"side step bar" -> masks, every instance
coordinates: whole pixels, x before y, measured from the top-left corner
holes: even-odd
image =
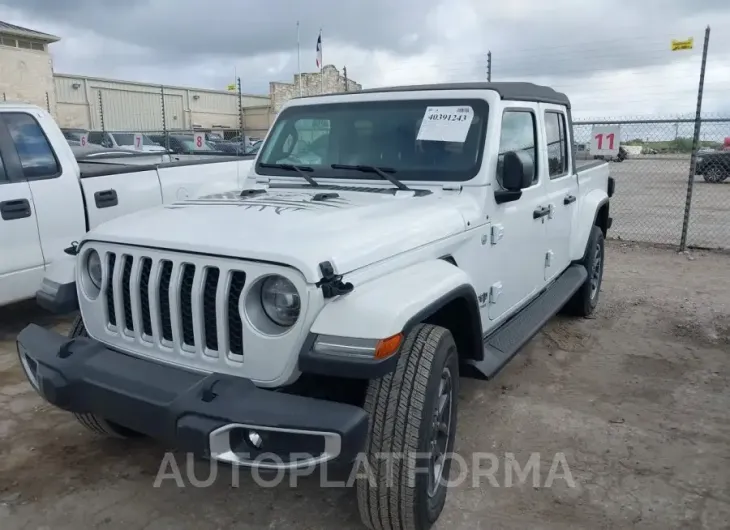
[[[515,315],[484,338],[484,358],[480,361],[467,361],[470,368],[465,375],[471,375],[478,378],[489,379],[493,378],[544,325],[558,312],[587,279],[587,272],[584,266],[576,264],[571,266],[543,292]]]

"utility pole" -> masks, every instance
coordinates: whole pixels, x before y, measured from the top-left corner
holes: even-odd
[[[100,124],[102,132],[105,132],[104,115],[104,113],[102,91],[100,88],[97,93],[98,97],[99,114],[100,120]]]
[[[241,78],[237,76],[237,88],[239,111],[239,126],[241,138],[243,143],[245,144],[244,127],[244,121],[242,101],[242,97]]]
[[[163,132],[165,139],[165,146],[169,151],[169,136],[167,132],[166,121],[166,113],[165,102],[164,85],[161,85],[160,88],[161,101],[162,121]]]
[[[680,246],[682,252],[686,249],[688,228],[690,217],[690,212],[697,157],[697,152],[700,141],[701,121],[701,115],[705,75],[710,35],[710,27],[707,26],[705,33],[698,90],[694,132],[691,157],[684,217]]]
[[[491,83],[492,71],[492,55],[491,51],[492,50],[488,51],[487,60],[488,58],[487,67],[487,81]]]
[[[344,83],[344,91],[347,92],[349,91],[349,85],[348,81],[347,70],[346,66],[343,67]]]

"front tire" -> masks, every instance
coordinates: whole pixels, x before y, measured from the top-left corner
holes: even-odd
[[[599,227],[594,225],[591,230],[585,256],[581,262],[585,267],[588,273],[588,276],[585,282],[578,290],[568,302],[564,308],[566,313],[576,316],[581,316],[586,317],[591,315],[597,307],[602,281],[604,262],[604,253],[605,245],[603,232]]]
[[[438,518],[444,507],[457,422],[457,404],[459,385],[459,366],[457,349],[450,331],[442,327],[428,324],[418,324],[407,336],[400,350],[398,362],[394,372],[370,383],[366,392],[365,409],[371,418],[366,445],[367,468],[372,472],[370,479],[360,478],[357,484],[358,507],[363,523],[372,530],[427,530]]]
[[[138,433],[91,413],[72,413],[78,422],[87,429],[95,434],[107,437],[122,439],[141,436]],[[69,338],[84,337],[88,337],[82,318],[77,316],[68,334]]]

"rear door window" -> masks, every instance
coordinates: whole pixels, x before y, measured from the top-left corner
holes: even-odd
[[[548,110],[545,114],[545,120],[549,175],[551,179],[562,177],[568,174],[568,159],[567,144],[566,123],[564,114]]]
[[[21,164],[24,177],[28,179],[51,178],[59,176],[61,172],[60,165],[52,148],[40,125],[34,117],[28,113],[4,113],[3,118],[16,149]]]

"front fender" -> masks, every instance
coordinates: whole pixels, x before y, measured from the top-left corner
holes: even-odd
[[[75,272],[76,256],[64,255],[56,259],[46,268],[46,272],[40,288],[36,294],[36,301],[43,308],[53,313],[60,314],[70,313],[78,309]]]
[[[401,332],[416,324],[436,311],[448,301],[449,294],[466,290],[474,293],[471,280],[466,273],[451,263],[440,259],[435,259],[413,265],[355,287],[354,292],[328,303],[320,313],[311,328],[312,334],[369,339],[383,339]]]
[[[573,230],[572,228],[573,235],[571,243],[571,260],[579,260],[583,258],[592,227],[595,224],[597,215],[600,208],[610,200],[606,191],[601,189],[593,189],[580,202],[580,208],[574,219]]]

